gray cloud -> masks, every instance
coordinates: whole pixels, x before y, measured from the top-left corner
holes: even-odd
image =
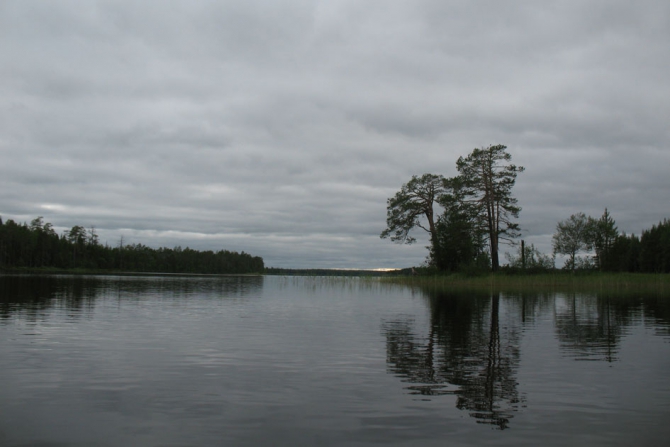
[[[622,2],[561,2],[548,5],[535,2],[397,1],[186,2],[74,1],[48,2],[23,0],[0,3],[0,200],[0,215],[22,221],[41,215],[62,230],[77,224],[96,227],[103,240],[115,245],[120,239],[152,245],[241,250],[261,255],[269,265],[291,267],[400,267],[423,262],[426,238],[410,248],[377,238],[385,224],[386,200],[412,175],[427,172],[455,175],[455,159],[477,147],[503,142],[526,172],[518,178],[516,192],[523,209],[520,221],[527,239],[548,253],[555,223],[580,210],[597,217],[608,206],[622,231],[638,233],[666,216],[668,189],[670,92],[666,65],[670,57],[670,6],[664,1]]]

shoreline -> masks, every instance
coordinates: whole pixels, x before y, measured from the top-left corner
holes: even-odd
[[[492,273],[481,276],[467,277],[463,275],[405,276],[383,278],[384,282],[424,287],[463,289],[464,288],[480,289],[484,288],[505,291],[524,291],[537,290],[548,291],[552,290],[561,291],[600,291],[629,293],[638,291],[647,292],[670,293],[670,274],[632,273],[607,273],[595,272],[574,274],[565,272],[555,272],[557,273],[508,275],[499,273]]]

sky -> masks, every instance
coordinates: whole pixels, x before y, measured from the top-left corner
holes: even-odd
[[[386,203],[412,176],[427,173],[456,176],[456,160],[477,148],[505,144],[514,164],[526,167],[513,188],[522,210],[519,220],[525,242],[548,254],[557,223],[580,211],[598,218],[607,207],[621,232],[636,234],[670,216],[670,1],[507,1],[383,0],[188,1],[0,0],[0,217],[25,223],[40,215],[60,233],[78,224],[95,230],[104,244],[141,243],[146,246],[242,251],[263,257],[266,266],[304,268],[396,268],[422,264],[429,238],[418,228],[416,245],[401,245],[378,236],[386,227]]]

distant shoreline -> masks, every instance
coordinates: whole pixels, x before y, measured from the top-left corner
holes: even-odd
[[[387,283],[425,288],[454,289],[487,289],[493,291],[513,292],[536,291],[594,291],[631,293],[638,292],[655,292],[670,295],[670,273],[615,273],[587,272],[574,274],[563,271],[536,274],[530,273],[507,274],[503,273],[490,273],[473,276],[459,274],[411,275],[411,269],[401,269],[389,271],[325,269],[284,269],[272,268],[263,273],[231,273],[221,274],[117,271],[92,269],[17,268],[2,268],[0,275],[64,275],[83,276],[87,275],[136,277],[143,276],[168,277],[249,277],[282,276],[361,278],[378,278]]]
[[[182,273],[160,272],[143,272],[121,271],[116,271],[92,269],[65,269],[43,268],[0,268],[0,274],[5,274],[54,275],[58,274],[69,275],[88,275],[111,276],[180,276],[203,277],[227,277],[250,276],[264,276],[264,273],[233,273],[219,274],[197,273]]]

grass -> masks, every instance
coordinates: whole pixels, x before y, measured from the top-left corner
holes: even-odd
[[[551,291],[595,291],[628,293],[637,292],[651,292],[670,295],[670,274],[612,273],[599,273],[573,274],[561,272],[529,275],[518,274],[514,275],[509,275],[498,273],[479,276],[468,276],[460,274],[425,276],[405,276],[384,278],[383,281],[414,286],[427,287],[460,289],[464,288],[473,289],[483,289],[505,291],[528,291],[532,290]]]

